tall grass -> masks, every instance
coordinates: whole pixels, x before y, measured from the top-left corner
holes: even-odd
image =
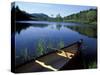
[[[20,55],[20,59],[22,59],[22,61],[26,61],[30,60],[30,56],[29,53],[28,48],[25,48],[21,50]]]
[[[36,48],[38,56],[41,55],[43,55],[45,48],[45,44],[43,40],[39,40],[37,44],[37,50]]]
[[[61,48],[65,46],[64,43],[63,39],[62,41],[61,39],[60,42],[58,44],[59,48]]]
[[[94,62],[92,62],[88,64],[88,68],[92,69],[93,68],[97,68],[97,64],[94,60]]]

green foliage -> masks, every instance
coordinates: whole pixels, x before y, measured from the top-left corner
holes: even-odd
[[[96,18],[97,14],[96,11],[92,10],[92,11],[87,13],[87,19],[89,22],[93,22],[96,21],[97,16]]]
[[[64,41],[61,40],[59,43],[59,48],[65,47],[64,46]]]
[[[91,9],[83,11],[82,11],[78,13],[74,14],[64,17],[63,21],[66,22],[76,22],[83,23],[96,24],[97,20],[97,9]]]
[[[97,37],[97,27],[95,26],[88,26],[90,27],[86,26],[66,26],[69,28],[73,30],[77,31],[81,34],[87,35],[87,36],[95,38]]]
[[[49,16],[45,14],[41,13],[36,13],[34,14],[35,13],[31,14],[32,18],[35,18],[32,20],[43,21],[48,21],[49,20]]]
[[[91,68],[89,69],[93,68],[97,68],[97,63],[96,62],[92,62],[88,64],[88,68]]]
[[[43,40],[39,40],[37,46],[37,51],[38,55],[42,55],[44,52],[45,48],[44,41]]]
[[[57,22],[62,22],[63,20],[61,16],[59,15],[61,14],[58,14],[55,19]]]

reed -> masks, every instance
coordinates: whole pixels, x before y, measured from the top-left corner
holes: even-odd
[[[45,44],[43,40],[39,40],[37,44],[37,50],[36,48],[38,56],[41,55],[43,55],[45,48]]]
[[[64,47],[64,42],[65,41],[61,40],[58,45],[59,47],[60,48]]]

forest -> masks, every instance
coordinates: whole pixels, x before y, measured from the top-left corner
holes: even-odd
[[[97,9],[88,9],[90,10],[81,11],[78,13],[67,16],[63,18],[63,21],[66,22],[74,22],[85,23],[92,24],[96,24],[97,20]]]

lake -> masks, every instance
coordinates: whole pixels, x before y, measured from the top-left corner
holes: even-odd
[[[86,62],[88,64],[92,62],[96,62],[97,60],[97,37],[96,30],[97,32],[96,28],[92,27],[90,26],[92,25],[88,25],[77,23],[71,23],[57,22],[53,22],[37,21],[17,21],[16,24],[16,32],[11,35],[15,35],[15,42],[16,40],[15,44],[16,48],[15,46],[16,52],[16,65],[21,64],[32,59],[34,59],[38,57],[39,57],[39,56],[52,51],[52,50],[47,47],[55,48],[59,49],[72,43],[81,39],[83,39],[84,42],[83,45],[84,46],[82,50],[82,54],[84,55],[84,59]]]

